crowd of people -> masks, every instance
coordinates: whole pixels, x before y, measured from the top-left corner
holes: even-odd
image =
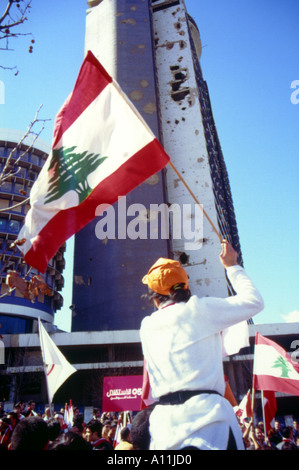
[[[45,407],[44,413],[37,413],[35,401],[29,401],[27,405],[23,402],[17,402],[12,411],[4,412],[3,403],[0,403],[0,450],[98,450],[129,450],[133,449],[130,436],[131,419],[125,422],[123,414],[105,413],[101,415],[99,408],[94,408],[92,418],[86,423],[83,416],[78,407],[72,407],[72,416],[71,423],[66,420],[64,408],[52,413],[49,407]]]
[[[255,426],[252,419],[248,423],[244,423],[240,424],[242,430],[244,445],[247,450],[299,450],[299,421],[295,418],[292,426],[288,426],[282,425],[280,421],[277,418],[274,423],[274,427],[267,432],[265,432],[264,422],[259,422]]]
[[[127,450],[148,450],[150,442],[149,425],[149,418],[153,407],[140,411],[133,417],[131,413],[101,413],[99,408],[94,408],[92,418],[86,423],[83,415],[76,406],[72,408],[72,423],[68,425],[65,419],[65,409],[63,408],[53,413],[46,407],[43,414],[37,413],[35,409],[35,401],[29,401],[26,407],[25,402],[18,402],[10,412],[5,412],[0,402],[0,450],[106,450],[110,451]],[[263,422],[258,422],[255,426],[252,420],[239,422],[243,436],[245,450],[299,450],[299,421],[294,419],[292,426],[285,426],[277,419],[273,428],[266,434]]]

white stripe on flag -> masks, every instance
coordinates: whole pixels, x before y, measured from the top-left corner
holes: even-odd
[[[94,188],[146,145],[154,140],[154,136],[149,129],[136,115],[126,101],[122,98],[114,83],[108,85],[100,94],[77,119],[63,135],[56,147],[62,147],[67,148],[75,145],[78,153],[86,151],[108,157],[87,179],[90,187]],[[39,233],[52,217],[61,210],[76,206],[80,203],[76,191],[70,191],[55,201],[45,204],[49,182],[48,170],[52,152],[31,191],[31,205],[34,206],[35,214],[34,218],[29,214],[32,232]]]
[[[264,344],[256,344],[255,347],[255,353],[253,375],[266,375],[284,379],[282,378],[282,370],[278,362],[282,357],[280,353],[274,348],[268,345]],[[299,380],[299,375],[294,368],[290,367],[288,369],[288,379]]]

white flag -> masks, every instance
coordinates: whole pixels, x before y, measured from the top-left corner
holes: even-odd
[[[249,329],[247,321],[243,321],[234,325],[233,325],[226,329],[222,331],[222,356],[224,357],[236,354],[243,348],[249,346]]]
[[[68,377],[77,370],[68,362],[52,340],[43,326],[39,318],[39,332],[41,347],[45,369],[48,390],[49,400],[51,404],[52,402],[53,396],[58,389],[65,381]]]

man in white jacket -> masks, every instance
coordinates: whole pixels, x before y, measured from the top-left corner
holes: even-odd
[[[150,316],[144,318],[141,324],[140,333],[144,357],[147,365],[152,395],[158,402],[150,416],[151,450],[179,450],[189,447],[206,450],[244,449],[242,435],[232,407],[224,397],[225,387],[222,359],[221,331],[237,323],[249,319],[263,309],[262,297],[242,267],[237,264],[237,253],[227,241],[223,241],[220,259],[227,272],[228,277],[237,295],[223,299],[212,297],[199,298],[190,292],[186,272],[177,261],[160,258],[151,268],[142,281],[149,286],[149,295],[158,309]]]

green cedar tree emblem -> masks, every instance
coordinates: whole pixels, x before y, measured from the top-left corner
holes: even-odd
[[[79,200],[79,204],[91,193],[92,189],[88,184],[87,177],[102,164],[107,157],[102,157],[98,154],[89,153],[86,151],[79,153],[75,153],[76,146],[68,148],[62,147],[58,149],[53,149],[52,154],[52,158],[48,169],[49,177],[49,185],[48,192],[45,198],[45,204],[46,204],[58,199],[71,190],[73,190],[78,194]]]
[[[275,368],[281,368],[281,376],[279,376],[283,378],[287,378],[290,376],[288,375],[291,370],[291,368],[287,360],[282,356],[278,357],[280,358],[277,358],[272,367]]]

